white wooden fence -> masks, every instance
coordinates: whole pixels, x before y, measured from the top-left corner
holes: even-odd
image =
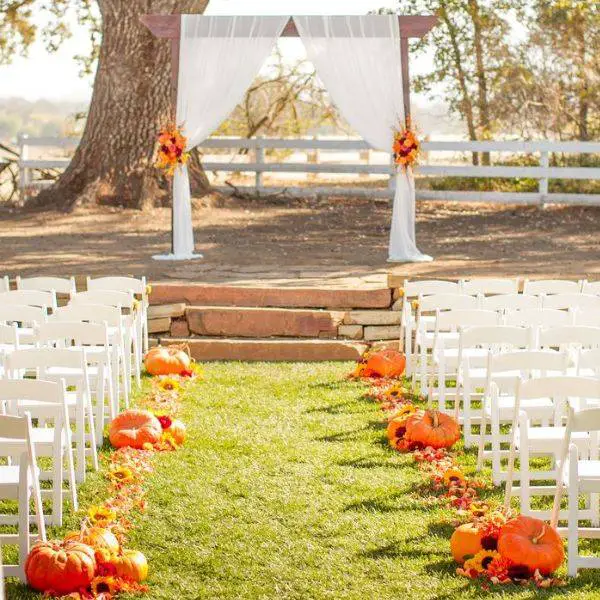
[[[393,197],[394,181],[394,168],[389,164],[370,164],[370,147],[361,139],[333,139],[211,138],[200,145],[204,151],[229,149],[233,152],[222,156],[228,160],[203,161],[206,171],[219,172],[255,173],[254,186],[242,187],[243,190],[287,194],[291,196],[342,195],[388,198]],[[600,205],[600,194],[549,193],[549,180],[600,180],[600,167],[550,167],[551,153],[570,154],[600,154],[600,142],[508,141],[428,141],[421,144],[426,157],[450,152],[449,164],[427,164],[427,160],[417,168],[417,176],[499,178],[527,178],[539,180],[538,191],[529,193],[509,192],[484,192],[417,189],[417,197],[421,199],[530,204],[554,203],[584,205]],[[70,158],[30,159],[30,150],[36,147],[58,147],[68,151],[77,146],[78,140],[74,138],[36,138],[20,135],[19,142],[21,156],[20,165],[20,187],[25,192],[28,188],[46,186],[48,182],[33,180],[31,170],[66,168]],[[358,185],[311,186],[276,187],[263,185],[263,173],[379,175],[389,179],[387,187],[366,187]],[[513,155],[522,154],[539,156],[539,166],[473,166],[465,160],[457,160],[457,153],[470,153],[474,151]],[[271,162],[265,155],[265,151],[272,149],[303,151],[307,154],[307,162]],[[358,155],[359,162],[329,162],[321,159],[320,152],[335,151]],[[232,191],[229,186],[216,186],[223,192]],[[245,155],[238,154],[241,148],[248,151]]]

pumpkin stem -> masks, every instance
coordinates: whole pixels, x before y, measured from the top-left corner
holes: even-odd
[[[537,544],[541,538],[543,538],[546,532],[546,525],[545,522],[542,526],[542,528],[540,534],[536,537],[533,538],[532,541],[535,544]]]
[[[436,410],[432,410],[431,412],[433,427],[436,428],[439,426],[439,412]]]

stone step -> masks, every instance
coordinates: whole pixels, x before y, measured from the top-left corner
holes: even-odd
[[[192,357],[199,361],[233,360],[238,361],[288,361],[292,362],[333,361],[350,361],[357,360],[368,348],[367,344],[357,342],[315,339],[305,340],[290,340],[274,339],[266,340],[248,339],[162,338],[158,341],[163,345],[178,344],[188,344]]]
[[[344,319],[345,312],[299,309],[228,307],[209,307],[191,306],[186,308],[186,316],[190,332],[197,335],[213,337],[265,338],[276,337],[311,338],[336,338],[338,333],[338,327]]]
[[[389,308],[392,303],[392,291],[386,287],[369,287],[354,289],[323,287],[249,287],[185,283],[153,283],[150,301],[152,305],[182,303],[192,306],[220,306],[295,308],[314,308],[337,309],[365,308],[382,309]]]

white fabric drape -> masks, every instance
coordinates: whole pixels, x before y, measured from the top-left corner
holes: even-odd
[[[182,15],[177,106],[176,119],[188,141],[189,151],[207,138],[234,109],[244,96],[245,92],[269,55],[290,17],[220,16]],[[174,178],[173,193],[173,252],[175,258],[192,258],[194,254],[194,243],[189,179],[186,167],[176,169]]]
[[[393,145],[394,132],[405,123],[404,114],[399,22],[397,15],[367,15],[363,16],[295,16],[294,20],[307,52],[332,99],[352,128],[376,149],[389,152]],[[389,260],[395,262],[432,260],[418,250],[415,240],[415,190],[412,172],[400,171],[397,176],[389,248]]]

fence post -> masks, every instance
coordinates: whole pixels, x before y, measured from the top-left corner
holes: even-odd
[[[262,142],[263,136],[256,136],[257,144],[255,150],[255,155],[256,163],[260,166],[264,165],[264,160],[265,156],[264,149]],[[257,170],[255,174],[255,183],[256,191],[260,192],[263,186],[263,171]]]
[[[540,179],[539,183],[540,205],[545,208],[548,195],[548,191],[549,187],[548,183],[549,181],[547,176]],[[540,166],[545,169],[549,168],[549,151],[541,151],[540,162]]]
[[[28,135],[19,133],[17,138],[19,150],[19,190],[20,198],[23,202],[26,198],[27,190],[29,183],[29,172],[28,168],[22,165],[22,161],[27,160],[28,158],[28,150],[27,141]]]

